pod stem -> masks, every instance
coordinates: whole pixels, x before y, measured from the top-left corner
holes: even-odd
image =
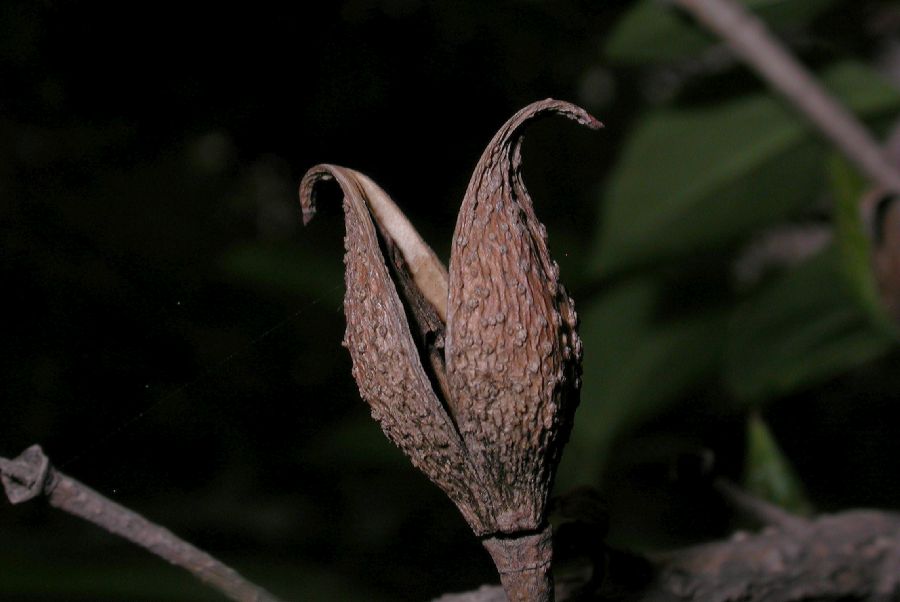
[[[484,539],[482,543],[493,559],[501,578],[502,585],[510,602],[554,602],[554,585],[551,571],[552,551],[552,534],[550,526],[546,525],[541,531],[522,534],[501,534]]]

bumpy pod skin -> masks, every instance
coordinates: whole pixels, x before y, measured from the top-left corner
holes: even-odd
[[[480,477],[468,457],[458,434],[436,395],[420,360],[401,301],[381,251],[369,207],[369,193],[387,195],[361,174],[349,169],[331,165],[318,165],[308,171],[301,182],[300,195],[305,223],[315,214],[314,193],[318,182],[335,179],[344,194],[346,290],[344,308],[347,325],[344,343],[352,357],[352,372],[361,394],[385,433],[411,460],[413,464],[448,494],[477,534],[491,532],[496,528]]]
[[[484,152],[471,179],[458,217],[451,251],[446,346],[446,366],[450,395],[449,406],[469,454],[484,475],[493,503],[498,531],[508,533],[536,530],[544,526],[546,505],[561,450],[570,432],[580,384],[581,342],[576,333],[577,319],[572,302],[559,281],[559,269],[548,253],[546,229],[536,216],[521,176],[521,145],[524,126],[538,116],[557,113],[594,129],[602,125],[578,106],[549,99],[524,107],[501,128]]]
[[[570,432],[580,386],[581,343],[576,332],[577,319],[571,300],[559,281],[559,269],[549,256],[545,227],[538,221],[520,174],[522,130],[527,123],[540,115],[558,113],[595,129],[601,125],[573,104],[548,99],[525,107],[501,128],[482,155],[466,192],[454,234],[449,273],[386,194],[362,173],[331,165],[317,165],[302,178],[300,194],[305,224],[315,213],[314,194],[317,182],[334,178],[344,193],[346,286],[345,309],[347,328],[344,343],[353,359],[353,374],[361,393],[386,434],[457,506],[494,560],[509,599],[515,602],[550,602],[553,598],[551,529],[546,522],[546,506],[560,454]],[[414,340],[407,314],[414,318],[418,337]]]

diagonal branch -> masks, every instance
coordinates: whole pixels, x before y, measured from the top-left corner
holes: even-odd
[[[149,521],[140,515],[107,498],[76,480],[54,469],[39,446],[34,444],[13,460],[0,457],[0,477],[9,500],[13,505],[44,495],[50,505],[91,522],[144,548],[173,564],[189,571],[196,577],[231,599],[240,602],[278,602],[277,598],[262,588],[248,581],[235,571],[205,552],[184,541],[168,530]]]
[[[864,173],[876,183],[888,190],[900,194],[900,171],[888,161],[882,149],[863,125],[825,90],[822,86],[772,34],[761,20],[751,14],[735,0],[669,0],[693,15],[698,21],[725,40],[734,52],[750,66],[770,85],[785,97],[826,136]]]

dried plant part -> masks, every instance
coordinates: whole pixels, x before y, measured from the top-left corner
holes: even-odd
[[[271,593],[244,578],[232,568],[180,538],[167,529],[148,520],[141,515],[111,500],[54,467],[39,445],[32,445],[14,459],[0,458],[0,481],[11,504],[18,504],[37,498],[44,498],[49,505],[85,520],[111,533],[132,542],[172,564],[188,571],[204,583],[216,589],[232,601],[279,602]]]
[[[523,108],[499,130],[483,154],[470,181],[456,225],[451,254],[446,354],[452,410],[469,452],[487,474],[497,509],[498,529],[505,533],[538,529],[544,523],[544,513],[561,447],[568,439],[580,384],[581,343],[575,331],[577,321],[572,302],[559,280],[559,268],[549,255],[546,229],[537,218],[521,176],[521,147],[524,125],[545,113],[558,113],[593,128],[601,125],[583,110],[567,103],[549,100]]]
[[[388,239],[397,246],[409,268],[416,285],[423,295],[435,308],[442,320],[446,321],[446,309],[448,282],[447,270],[430,247],[424,241],[409,221],[387,194],[368,177],[356,171],[322,164],[309,170],[321,173],[317,179],[304,180],[305,185],[312,187],[319,179],[336,176],[331,175],[331,170],[342,170],[353,182],[365,204]],[[316,213],[312,188],[308,190],[301,189],[303,224],[307,224]]]
[[[342,167],[319,164],[304,175],[300,190],[304,224],[315,214],[314,194],[318,183],[333,178],[344,193],[347,332],[344,341],[353,361],[353,375],[364,399],[387,436],[409,456],[414,464],[450,496],[494,560],[511,601],[550,601],[553,594],[550,566],[552,550],[545,509],[560,454],[570,432],[580,386],[581,342],[576,333],[577,319],[572,302],[559,280],[559,268],[549,255],[546,230],[536,216],[520,174],[523,126],[539,116],[555,112],[595,129],[601,125],[584,110],[565,102],[547,99],[522,109],[499,130],[478,162],[464,199],[454,234],[449,273],[385,192],[363,174]],[[412,316],[418,337],[414,336],[408,316]]]
[[[369,209],[372,199],[358,172],[333,165],[319,165],[308,171],[301,184],[301,199],[305,222],[314,214],[314,189],[317,182],[334,178],[344,193],[346,289],[344,308],[347,326],[344,342],[353,360],[352,373],[363,398],[370,406],[372,415],[380,424],[386,435],[434,482],[454,501],[470,525],[479,532],[491,531],[494,522],[489,506],[479,497],[478,476],[465,452],[459,436],[437,397],[420,360],[403,307],[381,252]],[[378,195],[384,200],[388,196],[379,189]]]

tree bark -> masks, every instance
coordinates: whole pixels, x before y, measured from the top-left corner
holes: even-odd
[[[593,576],[590,571],[558,578],[556,585],[557,602],[582,601],[674,602],[693,600],[707,602],[794,602],[817,600],[845,600],[883,602],[900,599],[900,515],[876,510],[851,510],[838,514],[821,516],[808,520],[793,516],[754,534],[739,531],[728,539],[663,553],[636,555],[610,549],[604,549]],[[438,602],[503,602],[506,598],[500,586],[484,586],[475,591],[441,596]]]

